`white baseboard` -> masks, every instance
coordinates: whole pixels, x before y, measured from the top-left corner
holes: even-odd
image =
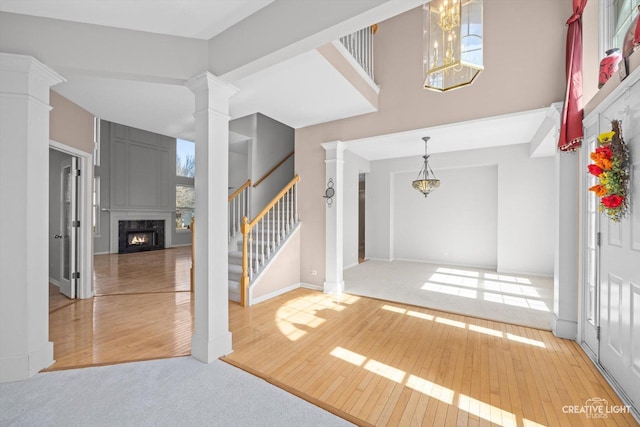
[[[193,244],[189,243],[185,243],[187,244],[174,244],[169,247],[164,248],[166,249],[179,247],[190,246]]]
[[[555,336],[560,338],[574,340],[574,342],[577,338],[577,321],[561,319],[554,314],[552,318],[552,331]]]
[[[259,303],[296,289],[300,288],[301,284],[297,283],[287,287],[281,288],[275,291],[256,298],[250,298],[251,303],[249,304],[252,306]]]
[[[319,285],[316,285],[302,282],[299,284],[301,288],[305,288],[307,289],[319,291],[323,291],[323,286]]]
[[[60,282],[56,279],[49,277],[49,283],[50,283],[58,287],[59,289],[60,285]]]
[[[94,256],[97,255],[107,255],[111,253],[107,251],[108,252],[94,252],[93,256],[94,254]]]
[[[355,262],[357,263],[353,263],[343,267],[343,270],[345,270],[355,267],[359,265],[359,262]]]

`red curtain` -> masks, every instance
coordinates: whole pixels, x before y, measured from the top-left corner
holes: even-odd
[[[583,137],[583,128],[582,124],[583,114],[582,98],[583,94],[582,67],[582,30],[581,19],[587,0],[573,0],[573,14],[567,22],[568,28],[566,47],[566,77],[567,81],[565,97],[561,120],[561,125],[558,146],[559,150],[564,151],[574,151],[580,147]]]

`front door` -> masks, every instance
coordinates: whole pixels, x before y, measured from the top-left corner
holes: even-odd
[[[78,177],[79,173],[77,164],[78,160],[76,157],[71,157],[70,160],[64,162],[62,166],[61,205],[60,203],[61,213],[61,233],[56,236],[60,240],[61,265],[61,269],[60,292],[70,298],[77,298],[77,284],[79,276],[77,265],[78,257],[78,232],[79,228],[78,211]]]
[[[627,140],[632,157],[630,190],[631,194],[631,213],[620,222],[614,222],[602,214],[601,218],[600,276],[600,362],[603,368],[612,375],[632,401],[635,408],[640,408],[640,136]],[[627,135],[640,135],[640,124],[629,120],[626,124],[635,129],[625,129]]]

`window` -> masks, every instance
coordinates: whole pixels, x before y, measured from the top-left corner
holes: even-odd
[[[195,145],[193,142],[180,139],[176,139],[176,231],[182,231],[189,230],[194,213],[195,203],[194,178],[195,174]]]
[[[93,134],[94,144],[94,152],[93,154],[94,166],[100,166],[100,119],[94,116],[94,130]]]
[[[609,44],[606,45],[604,51],[614,46],[622,50],[625,36],[633,20],[638,14],[638,7],[640,4],[640,0],[611,0],[605,3],[605,10],[603,14],[605,34],[604,33],[605,40],[609,40]]]
[[[178,139],[176,141],[176,176],[193,178],[195,175],[195,146],[194,142]]]
[[[92,214],[94,237],[100,237],[100,176],[94,176],[93,187],[92,201],[93,211],[93,216]]]
[[[190,229],[190,225],[194,214],[195,202],[195,193],[193,185],[176,185],[176,230],[186,230]]]

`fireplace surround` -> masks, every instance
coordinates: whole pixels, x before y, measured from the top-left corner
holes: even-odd
[[[118,221],[118,253],[122,254],[163,249],[165,248],[165,220],[122,220]]]

